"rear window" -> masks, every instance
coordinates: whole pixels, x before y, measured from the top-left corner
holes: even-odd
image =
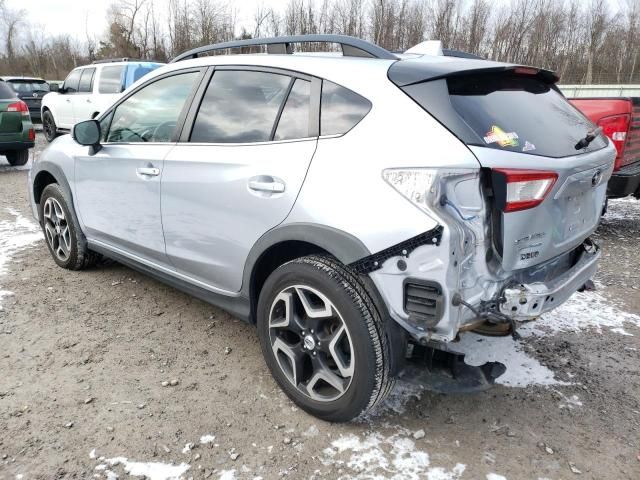
[[[99,84],[99,93],[104,94],[112,94],[121,93],[123,90],[123,74],[125,67],[121,65],[119,66],[109,66],[103,67],[100,73]]]
[[[0,80],[0,99],[12,99],[16,97],[15,91],[4,82]]]
[[[49,85],[44,81],[22,80],[11,80],[10,83],[11,87],[18,93],[21,94],[46,93],[50,91]]]
[[[478,74],[447,78],[447,83],[451,104],[455,111],[477,136],[476,140],[468,143],[490,148],[553,157],[564,157],[583,152],[575,149],[575,144],[596,127],[565,99],[563,95],[548,84],[537,78],[519,75],[502,73],[500,74]],[[587,151],[594,151],[606,147],[606,140],[600,135],[588,146]]]

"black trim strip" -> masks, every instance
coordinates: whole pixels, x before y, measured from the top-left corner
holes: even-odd
[[[430,245],[439,246],[442,238],[442,234],[444,230],[444,226],[438,225],[430,230],[390,247],[351,263],[349,267],[359,274],[367,274],[380,269],[385,261],[391,258],[398,256],[408,257],[413,250],[423,245]]]

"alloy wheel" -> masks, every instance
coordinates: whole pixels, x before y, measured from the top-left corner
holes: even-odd
[[[353,378],[355,357],[352,340],[347,326],[334,304],[323,294],[314,288],[302,284],[284,288],[274,299],[269,314],[269,337],[273,353],[281,370],[289,381],[298,391],[314,400],[324,402],[335,401],[346,392]]]
[[[65,262],[68,260],[71,250],[71,235],[69,226],[61,204],[54,197],[48,197],[45,202],[43,211],[45,236],[51,250],[60,261]]]

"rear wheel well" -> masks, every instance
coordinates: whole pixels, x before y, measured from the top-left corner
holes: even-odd
[[[285,241],[270,247],[260,255],[252,271],[250,285],[251,321],[255,324],[258,300],[263,286],[266,280],[272,272],[280,266],[294,259],[310,255],[324,254],[329,256],[329,252],[311,243],[302,241]]]
[[[35,203],[40,203],[40,199],[43,191],[49,184],[58,183],[55,177],[50,173],[46,171],[40,171],[37,175],[33,183],[33,187],[34,197]]]

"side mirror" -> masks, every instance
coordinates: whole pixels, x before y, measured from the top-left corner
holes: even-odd
[[[61,90],[60,84],[52,82],[52,83],[49,84],[50,91],[53,92],[58,92],[58,94]]]
[[[80,145],[93,147],[94,153],[98,152],[101,148],[100,141],[101,135],[101,131],[99,122],[95,120],[88,120],[86,121],[80,122],[74,125],[72,132],[72,136],[76,142],[80,144]]]

